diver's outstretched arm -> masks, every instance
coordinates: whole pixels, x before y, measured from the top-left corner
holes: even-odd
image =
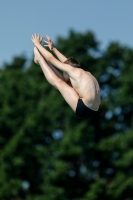
[[[50,50],[54,52],[54,53],[58,58],[61,62],[65,62],[67,59],[62,53],[58,51],[58,49],[54,46],[53,42],[49,36],[47,34],[46,37],[48,41],[44,40],[45,43],[47,43],[43,46],[48,46]]]
[[[56,67],[59,69],[68,73],[70,77],[74,79],[75,78],[77,78],[77,76],[75,72],[76,69],[73,67],[67,64],[65,64],[61,62],[57,59],[47,50],[40,44],[40,34],[36,35],[36,33],[34,36],[33,34],[31,39],[34,44],[40,52],[44,57],[45,59],[51,63]]]
[[[43,45],[49,47],[50,50],[54,52],[54,53],[58,58],[60,61],[64,63],[67,59],[64,55],[60,52],[59,51],[54,45],[53,41],[51,39],[48,35],[46,35],[47,41],[45,40],[43,41],[47,44]],[[70,84],[70,78],[66,72],[63,72],[63,76],[65,81]]]

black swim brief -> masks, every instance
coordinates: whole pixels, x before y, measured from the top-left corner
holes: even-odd
[[[77,105],[76,112],[75,112],[77,116],[84,118],[91,118],[95,116],[97,112],[98,111],[94,111],[87,107],[82,100],[82,99],[79,98],[78,101]]]

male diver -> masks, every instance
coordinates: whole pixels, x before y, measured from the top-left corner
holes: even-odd
[[[80,63],[75,59],[73,57],[67,58],[61,53],[57,50],[49,36],[46,36],[47,40],[47,41],[43,40],[46,44],[43,46],[48,46],[50,50],[54,52],[58,59],[53,56],[48,50],[44,48],[41,44],[43,38],[42,38],[39,33],[38,35],[34,34],[31,39],[34,44],[34,61],[41,66],[43,72],[48,82],[60,91],[60,92],[66,101],[72,109],[76,114],[78,116],[84,118],[90,118],[95,116],[99,108],[100,102],[100,90],[99,85],[95,77],[89,72],[82,69]],[[60,74],[58,70],[55,69],[57,68],[62,71],[63,71],[63,75]]]

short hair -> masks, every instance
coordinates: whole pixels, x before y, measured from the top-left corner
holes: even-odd
[[[79,68],[81,67],[81,64],[73,57],[68,57],[70,58],[66,58],[68,59],[63,63],[68,64],[74,67]]]

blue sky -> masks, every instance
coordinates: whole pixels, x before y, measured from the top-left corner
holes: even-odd
[[[133,0],[65,0],[67,1],[59,0],[20,0],[1,0],[0,5],[0,66],[2,66],[3,62],[11,62],[12,58],[18,55],[25,54],[29,60],[33,55],[33,45],[31,41],[31,35],[34,33],[39,33],[44,36],[48,34],[55,41],[58,36],[67,37],[69,30],[72,29],[78,32],[84,33],[89,30],[93,31],[97,38],[101,43],[101,47],[105,48],[107,44],[111,41],[119,41],[121,44],[126,45],[132,48],[133,46]]]

